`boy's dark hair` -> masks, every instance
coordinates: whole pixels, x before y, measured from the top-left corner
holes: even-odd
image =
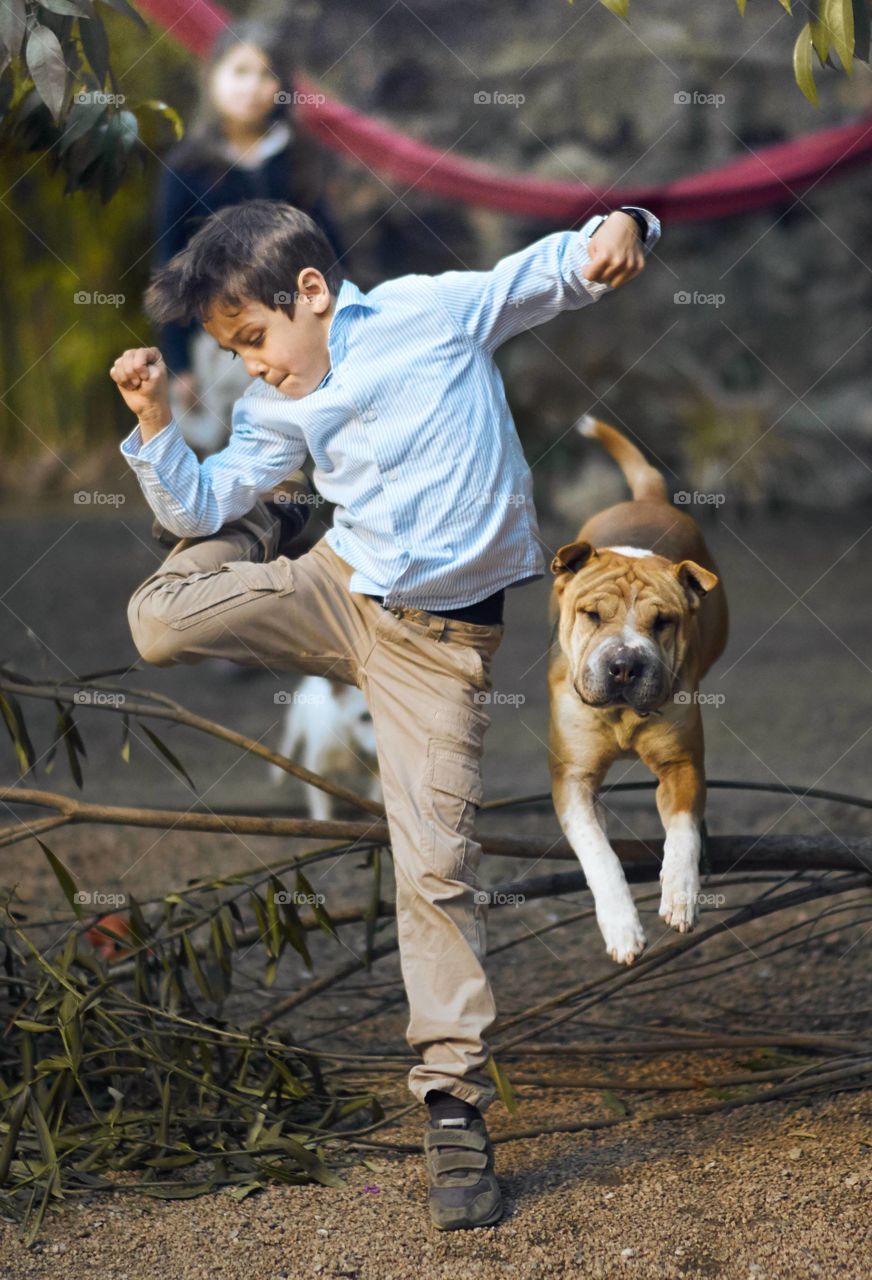
[[[316,267],[324,276],[333,297],[338,294],[344,275],[329,242],[317,223],[303,211],[279,200],[253,199],[218,211],[209,217],[180,252],[154,273],[144,296],[145,313],[156,325],[202,323],[215,303],[230,309],[254,300],[294,318],[294,298],[299,272],[306,267]]]

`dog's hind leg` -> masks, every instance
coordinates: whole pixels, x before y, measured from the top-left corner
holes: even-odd
[[[619,860],[608,841],[598,813],[604,814],[604,808],[597,798],[597,786],[600,780],[593,780],[558,768],[553,775],[553,802],[560,824],[580,863],[593,897],[597,921],[609,955],[618,963],[631,964],[643,951],[646,939],[636,907]]]

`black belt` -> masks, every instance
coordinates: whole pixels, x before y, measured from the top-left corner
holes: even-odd
[[[486,598],[471,605],[454,610],[425,610],[434,615],[481,625],[490,625],[502,623],[505,589],[501,589]],[[363,592],[378,601],[384,607],[384,597]]]

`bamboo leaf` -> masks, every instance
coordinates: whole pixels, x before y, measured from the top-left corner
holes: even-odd
[[[195,785],[179,760],[166,744],[144,724],[138,721],[139,726],[177,773],[186,781],[193,791],[197,791]]]
[[[19,55],[26,31],[26,23],[25,0],[4,0],[0,5],[0,39],[11,57],[15,57]]]
[[[120,750],[121,759],[126,763],[129,764],[131,756],[130,729],[130,718],[128,713],[122,713],[122,738]]]
[[[600,1095],[601,1099],[610,1110],[617,1114],[624,1115],[628,1114],[628,1108],[624,1102],[611,1090],[601,1090]]]
[[[208,1000],[213,1001],[215,997],[211,990],[201,966],[196,952],[190,939],[189,935],[186,931],[181,938],[186,960],[189,968],[201,993]]]
[[[813,105],[818,106],[818,97],[812,69],[812,56],[813,48],[812,41],[811,24],[807,22],[801,30],[794,45],[793,56],[793,64],[795,79],[797,84],[808,101]]]
[[[517,1114],[517,1105],[515,1101],[512,1088],[508,1078],[499,1066],[494,1057],[490,1055],[486,1064],[486,1069],[496,1085],[500,1097],[510,1114]]]
[[[852,74],[854,42],[854,13],[852,0],[824,0],[823,20],[829,29],[834,50],[848,77]]]
[[[24,1116],[30,1104],[31,1098],[30,1086],[24,1085],[9,1115],[7,1131],[0,1154],[0,1186],[6,1182],[15,1152],[18,1138]]]
[[[43,851],[58,881],[64,895],[71,906],[77,918],[81,920],[82,916],[81,906],[78,900],[78,892],[74,881],[69,871],[56,855],[37,837],[35,837],[40,847]]]
[[[331,937],[336,938],[335,926],[324,904],[320,902],[321,895],[317,894],[302,870],[298,870],[296,880],[297,891],[310,899],[314,916],[322,930]]]
[[[14,746],[22,776],[26,775],[35,764],[36,757],[19,703],[11,694],[0,693],[0,710]]]

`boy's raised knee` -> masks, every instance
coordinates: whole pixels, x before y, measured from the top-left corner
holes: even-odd
[[[129,625],[134,644],[143,660],[153,665],[162,666],[172,665],[176,660],[181,646],[179,634],[163,620],[158,617],[154,605],[154,592],[141,596],[136,592],[130,601],[127,612]]]

